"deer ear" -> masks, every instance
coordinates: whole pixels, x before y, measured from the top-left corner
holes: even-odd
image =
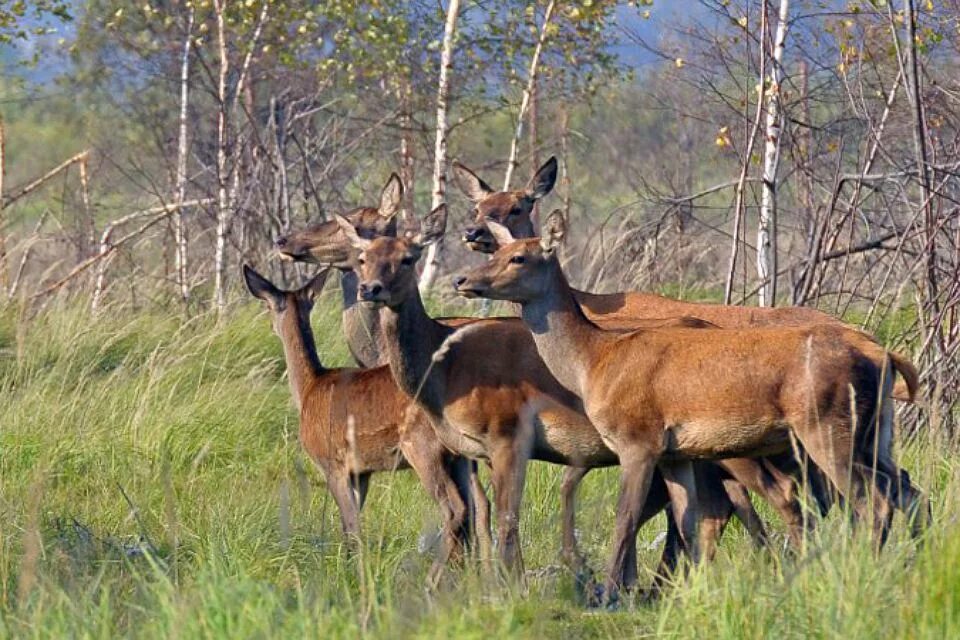
[[[515,241],[515,239],[510,230],[505,226],[491,219],[485,220],[485,224],[488,230],[500,247],[502,247]]]
[[[542,198],[548,194],[553,188],[556,181],[558,169],[558,165],[556,157],[552,155],[538,170],[528,183],[525,190],[527,197],[533,200],[537,200]]]
[[[548,215],[543,224],[541,235],[541,246],[544,251],[550,253],[559,247],[566,233],[566,222],[560,209],[556,209]]]
[[[454,162],[453,167],[454,181],[462,192],[472,201],[476,203],[484,199],[490,194],[494,192],[492,188],[467,167],[458,162]]]
[[[445,231],[447,215],[447,208],[446,204],[441,204],[424,217],[418,230],[411,241],[418,245],[423,246],[435,243],[442,239]]]
[[[244,264],[242,268],[242,272],[245,283],[251,295],[264,301],[275,311],[281,311],[284,307],[285,299],[284,294],[265,278],[248,265]]]
[[[322,291],[330,271],[330,267],[324,267],[305,285],[301,288],[300,292],[305,293],[308,299],[312,302]]]
[[[343,233],[353,247],[360,250],[364,250],[370,245],[371,241],[360,237],[352,223],[348,220],[338,214],[334,214],[334,218]]]
[[[402,181],[396,173],[392,173],[382,191],[378,213],[382,217],[388,219],[393,218],[398,212],[402,203],[404,188]]]

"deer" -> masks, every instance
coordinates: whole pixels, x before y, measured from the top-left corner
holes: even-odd
[[[852,504],[859,523],[869,523],[878,550],[886,539],[896,504],[917,503],[921,496],[896,486],[904,478],[892,458],[893,423],[891,361],[897,358],[854,330],[834,324],[740,329],[645,328],[625,333],[605,330],[588,318],[564,274],[557,253],[567,227],[561,212],[555,211],[546,218],[541,238],[514,239],[508,228],[493,221],[486,223],[500,246],[487,263],[453,279],[456,291],[466,298],[481,297],[517,303],[540,356],[562,386],[582,399],[585,413],[620,462],[621,484],[611,558],[607,566],[605,594],[610,599],[625,585],[630,540],[635,539],[643,505],[655,470],[662,474],[675,501],[678,524],[695,562],[701,558],[695,535],[698,507],[695,461],[786,452],[797,440],[841,495]]]
[[[353,253],[355,249],[334,221],[326,221],[277,239],[277,249],[283,259],[330,265],[342,271],[341,281],[344,303],[344,323],[352,354],[373,353],[377,359],[363,363],[369,365],[386,363],[379,345],[380,341],[378,311],[356,304],[357,296]],[[784,521],[792,547],[798,548],[811,521],[805,518],[797,498],[794,480],[800,470],[790,455],[760,462],[746,459],[731,459],[718,462],[724,469],[730,502],[736,506],[738,515],[757,542],[762,543],[766,535],[743,489],[744,485],[771,503]],[[357,207],[344,215],[360,237],[368,240],[383,235],[393,236],[396,232],[395,218],[402,198],[403,186],[399,178],[393,173],[383,189],[379,207]],[[561,486],[562,560],[576,572],[581,573],[585,562],[577,547],[575,532],[575,503],[577,487],[588,472],[588,468],[569,466],[564,469]],[[660,326],[666,323],[687,326],[714,326],[704,321],[692,318],[679,318],[670,320],[652,319],[604,324],[609,328],[633,328]],[[474,500],[477,505],[477,526],[479,531],[488,531],[489,511],[482,489],[475,483]],[[823,490],[813,490],[822,515],[828,506]],[[453,326],[476,320],[468,318],[440,318],[440,322]],[[807,483],[815,488],[820,485],[819,475],[811,473]],[[709,527],[722,531],[723,518],[716,518]],[[362,318],[358,321],[348,319],[348,315]]]
[[[686,316],[698,318],[724,328],[779,326],[797,327],[818,324],[849,326],[833,316],[810,307],[751,307],[682,301],[652,293],[636,292],[622,292],[598,294],[572,289],[579,305],[590,320],[609,326],[617,324],[627,328],[633,319]],[[552,191],[557,177],[558,165],[556,157],[551,157],[537,170],[524,189],[513,191],[496,191],[469,168],[458,162],[453,163],[454,180],[459,189],[474,205],[474,220],[463,230],[462,239],[468,248],[484,254],[493,254],[499,245],[496,235],[490,232],[488,222],[492,221],[508,229],[512,238],[530,238],[536,235],[531,217],[534,205]],[[906,402],[914,402],[918,386],[916,375],[897,369],[904,379],[895,386],[894,398]],[[898,355],[895,366],[902,362],[915,371],[909,361]],[[863,339],[874,340],[865,334]]]
[[[357,277],[354,267],[354,249],[344,238],[337,223],[331,219],[310,226],[298,232],[275,238],[275,249],[282,260],[306,262],[333,268],[339,272],[342,304],[341,324],[349,351],[358,366],[368,368],[387,365],[386,356],[380,345],[381,335],[378,310],[357,303]],[[342,214],[364,239],[386,235],[393,236],[397,231],[397,218],[402,206],[404,191],[403,183],[397,174],[393,172],[382,189],[378,206],[358,206]],[[469,478],[474,516],[474,531],[482,555],[488,555],[492,545],[490,534],[489,501],[479,481],[475,463],[471,463]],[[452,326],[458,326],[473,320],[466,318],[452,318],[444,320]],[[431,429],[424,414],[419,413],[415,418]]]
[[[360,253],[356,260],[359,277],[358,295],[361,300],[380,309],[380,324],[391,369],[400,387],[416,400],[430,417],[439,439],[451,450],[471,458],[486,460],[491,465],[501,560],[508,569],[522,566],[519,543],[519,511],[526,465],[529,458],[582,468],[610,466],[619,462],[584,415],[581,402],[554,380],[536,353],[531,336],[516,317],[479,320],[456,329],[433,319],[426,313],[418,290],[415,266],[424,247],[442,237],[446,221],[446,207],[441,205],[424,219],[422,229],[403,237],[362,238],[348,219],[335,217],[346,238]],[[705,494],[717,486],[716,465],[699,465]],[[636,578],[635,542],[629,544],[625,580],[632,585]],[[705,542],[710,549],[723,526],[704,526],[702,530],[710,539]],[[716,504],[705,500],[698,515],[707,524],[709,511],[717,512]],[[643,504],[641,516],[644,520],[666,505]]]
[[[310,322],[314,300],[324,286],[329,270],[322,270],[301,288],[291,291],[281,290],[248,265],[243,265],[242,276],[250,294],[264,302],[271,315],[272,327],[283,346],[292,397],[299,412],[301,445],[320,470],[339,510],[343,533],[350,545],[355,545],[360,533],[360,515],[373,473],[413,468],[427,492],[440,507],[443,523],[441,551],[430,572],[430,580],[436,583],[444,566],[460,557],[469,538],[469,493],[467,460],[452,454],[439,443],[421,413],[397,387],[388,367],[360,368],[325,368],[319,359]]]
[[[343,233],[337,221],[328,220],[276,239],[275,247],[282,260],[307,262],[339,270],[343,305],[342,324],[351,355],[360,367],[375,367],[388,363],[383,349],[378,310],[368,305],[358,304],[355,264],[356,250]],[[395,236],[397,228],[396,218],[403,198],[403,183],[396,174],[391,174],[381,192],[378,207],[359,206],[342,214],[360,237],[368,240],[381,236]],[[732,512],[736,512],[758,546],[764,544],[767,538],[766,532],[743,487],[726,473],[714,471],[720,475],[716,483],[726,483],[726,494],[716,500],[716,514],[706,520],[704,537],[718,539]],[[576,490],[589,468],[569,466],[564,469],[561,485],[562,560],[578,575],[583,575],[587,562],[579,549],[576,537],[575,502]],[[493,547],[489,535],[489,504],[473,467],[470,477],[472,498],[476,508],[476,529],[481,550]],[[657,576],[662,576],[675,566],[678,543],[672,538],[677,535],[668,517],[669,550],[665,548]],[[780,507],[781,514],[794,526],[802,520],[798,503],[787,500]],[[477,320],[473,318],[439,318],[440,323],[453,327],[459,327]],[[679,319],[680,323],[691,326],[709,326],[706,322],[693,319]],[[741,477],[752,477],[751,469],[735,469]],[[666,504],[665,489],[658,494],[664,499],[655,504]],[[662,321],[654,320],[653,325],[659,325]]]

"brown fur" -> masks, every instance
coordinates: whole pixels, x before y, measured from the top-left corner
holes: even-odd
[[[893,509],[891,487],[878,485],[875,494],[866,490],[871,477],[857,465],[870,457],[854,434],[854,425],[873,435],[890,431],[891,419],[882,368],[860,349],[864,341],[861,333],[836,325],[742,330],[669,328],[641,330],[625,334],[602,330],[587,319],[560,268],[555,252],[566,228],[560,215],[549,216],[544,240],[522,240],[502,245],[489,262],[457,280],[460,293],[513,301],[522,304],[524,322],[532,330],[539,353],[557,379],[583,399],[586,413],[607,444],[620,458],[623,480],[608,586],[612,591],[621,585],[629,542],[636,534],[639,509],[648,490],[653,471],[656,467],[694,498],[679,505],[681,528],[696,532],[697,490],[689,460],[787,452],[791,435],[797,438],[842,494],[856,504],[858,515],[871,521],[879,543],[884,539]],[[890,450],[882,450],[878,457],[890,461]],[[889,447],[889,439],[883,438],[878,446]]]
[[[432,419],[438,435],[448,448],[470,457],[488,460],[491,464],[503,561],[509,566],[520,566],[518,517],[527,458],[531,458],[580,467],[608,466],[618,461],[583,414],[580,401],[554,379],[537,355],[530,334],[517,319],[493,319],[474,322],[456,331],[426,316],[419,296],[414,265],[422,246],[419,239],[378,238],[370,242],[350,233],[348,220],[340,224],[362,251],[359,261],[360,298],[383,307],[380,315],[391,367],[400,387],[416,399]],[[749,508],[748,527],[762,537],[762,527],[755,526],[759,521],[742,493],[735,504],[725,492],[724,501],[715,502],[716,535],[733,512]],[[631,543],[624,569],[624,582],[636,580],[635,553]],[[569,519],[565,517],[565,540],[572,524],[572,495],[564,493]],[[427,233],[435,238],[443,231],[441,222]],[[577,471],[567,474],[567,479],[575,484]],[[643,517],[656,513],[647,509]]]
[[[773,326],[802,326],[818,324],[847,325],[840,320],[819,310],[805,307],[749,307],[680,301],[652,293],[630,292],[596,294],[573,289],[574,294],[583,311],[591,321],[602,323],[606,328],[627,327],[632,320],[686,316],[700,318],[722,328],[739,328]],[[469,248],[484,253],[493,253],[501,244],[486,224],[491,221],[506,228],[514,239],[530,238],[536,235],[530,215],[537,198],[532,197],[532,186],[522,191],[495,191],[467,167],[457,163],[453,168],[457,185],[474,202],[474,221],[463,231],[463,240]],[[894,389],[894,398],[913,403],[918,387],[916,371],[908,359],[898,354],[890,354],[894,359],[894,369],[903,376],[905,384],[898,383]],[[539,185],[539,198],[552,190],[556,173],[556,161],[552,157],[537,173],[530,183]],[[867,340],[874,339],[864,333]],[[551,179],[550,166],[554,168]]]
[[[386,363],[386,357],[379,345],[380,336],[379,315],[377,311],[356,303],[356,276],[350,269],[355,251],[333,220],[306,230],[291,234],[279,249],[282,253],[287,246],[295,248],[300,259],[321,264],[332,257],[336,258],[335,266],[344,269],[344,327],[351,352],[366,366]],[[745,480],[745,484],[774,504],[789,527],[791,539],[798,543],[802,534],[798,514],[800,510],[793,481],[781,474],[775,478],[754,461],[745,460],[731,472],[734,478]],[[582,566],[582,557],[577,548],[574,532],[574,510],[576,488],[589,469],[571,467],[565,472],[562,489],[563,556],[571,566]],[[674,326],[706,327],[712,324],[695,318],[649,319],[645,320],[613,318],[603,326],[612,329],[634,329],[642,327]],[[762,540],[762,527],[750,525],[752,506],[743,490],[736,490],[732,489],[720,504],[731,505],[758,540]],[[381,233],[380,216],[352,217],[348,219],[359,237],[370,240]],[[458,326],[476,320],[465,318],[442,318],[440,322],[449,326]],[[485,506],[485,495],[473,497],[480,508]],[[549,162],[540,173],[549,174]],[[665,556],[664,566],[671,561]],[[726,507],[718,506],[720,512]],[[354,287],[350,291],[348,282]]]
[[[304,449],[321,470],[339,509],[344,533],[351,538],[359,535],[359,516],[372,473],[413,467],[430,495],[442,508],[444,549],[434,568],[434,576],[448,559],[460,554],[469,529],[467,461],[449,453],[435,438],[431,427],[422,414],[397,387],[387,367],[325,369],[317,358],[309,317],[314,297],[320,290],[326,277],[326,270],[298,291],[281,291],[246,265],[243,274],[251,294],[265,301],[272,315],[274,330],[283,342],[292,392],[300,414],[300,440]]]

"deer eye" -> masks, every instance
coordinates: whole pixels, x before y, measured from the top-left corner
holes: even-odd
[[[520,215],[521,213],[521,209],[519,208],[512,208],[508,213],[509,216],[513,216]]]
[[[409,266],[413,264],[414,262],[414,257],[412,256],[406,256],[401,260],[401,264],[405,266]]]
[[[515,255],[511,257],[509,262],[512,264],[523,264],[525,261],[525,256],[521,255]]]
[[[365,259],[362,255],[358,257],[357,260],[358,265],[362,266],[366,263]]]

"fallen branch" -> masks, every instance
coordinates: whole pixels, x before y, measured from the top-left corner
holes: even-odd
[[[3,198],[2,203],[2,208],[6,208],[24,196],[28,195],[49,180],[72,165],[79,162],[85,162],[91,150],[85,150],[71,157],[41,176],[15,191],[9,196]]]
[[[135,212],[122,217],[108,224],[103,233],[100,251],[76,266],[65,276],[56,282],[32,296],[31,301],[44,296],[56,290],[101,260],[112,254],[117,248],[140,235],[182,208],[188,207],[209,205],[215,201],[211,198],[207,198],[188,201],[178,205],[163,205]],[[155,216],[147,222],[115,242],[110,241],[111,233],[116,227],[136,219],[151,215]]]

